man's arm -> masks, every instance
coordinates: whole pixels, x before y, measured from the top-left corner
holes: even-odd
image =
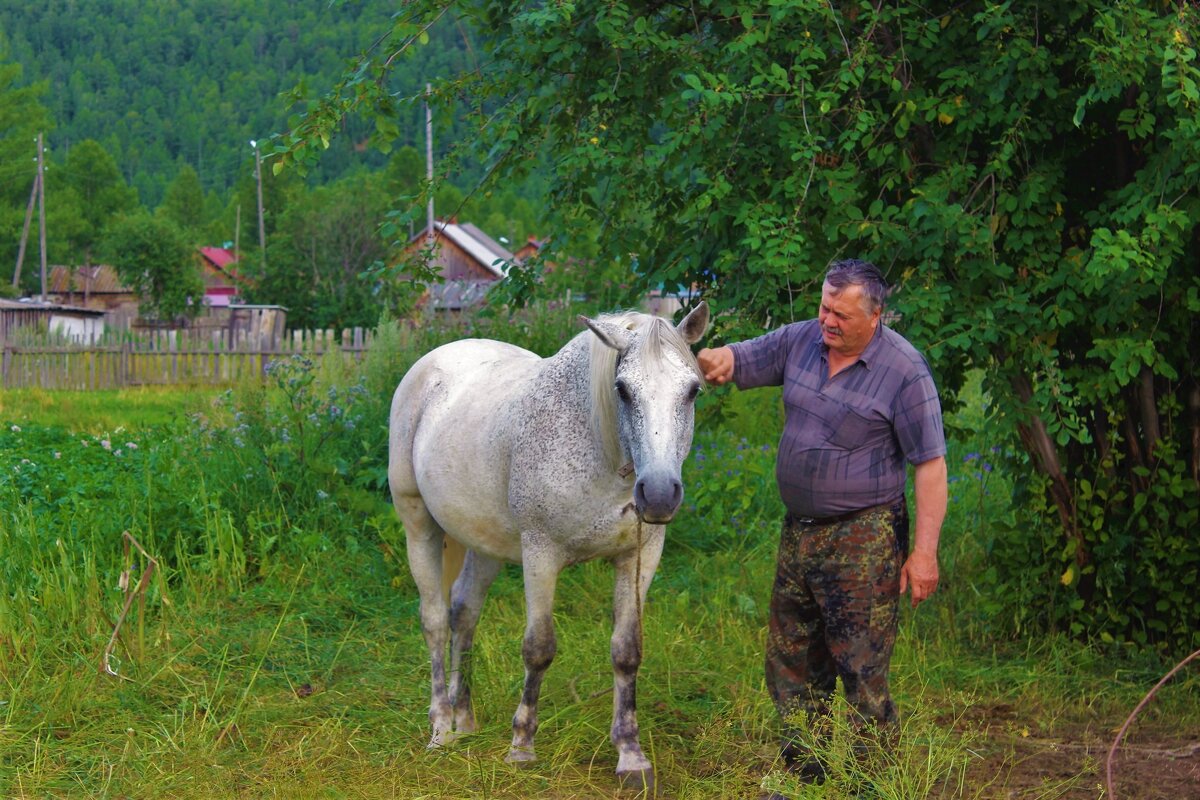
[[[939,578],[937,558],[937,551],[941,528],[946,512],[948,495],[946,462],[943,456],[915,465],[914,490],[916,506],[916,517],[913,548],[901,569],[900,580],[901,595],[911,587],[911,601],[913,608],[929,597],[936,588]]]

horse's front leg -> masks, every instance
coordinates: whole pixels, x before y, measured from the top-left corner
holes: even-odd
[[[632,550],[615,558],[614,627],[611,643],[611,654],[614,673],[614,703],[611,739],[618,752],[617,778],[622,787],[653,792],[655,781],[653,766],[641,749],[636,711],[636,680],[642,657],[642,620],[647,592],[662,553],[665,529],[661,526],[644,526],[641,550]]]
[[[523,543],[523,564],[527,623],[522,646],[522,653],[526,671],[521,700],[513,719],[513,737],[510,751],[506,759],[510,763],[527,763],[535,760],[534,737],[538,726],[537,709],[541,685],[545,672],[556,654],[556,641],[552,615],[557,578],[562,565],[546,548],[531,547]]]

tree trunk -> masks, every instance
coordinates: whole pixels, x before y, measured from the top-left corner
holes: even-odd
[[[1161,436],[1154,384],[1154,376],[1152,370],[1147,366],[1143,366],[1140,372],[1137,399],[1143,439],[1147,458],[1152,458],[1157,444]]]
[[[1028,452],[1033,456],[1035,465],[1050,481],[1050,493],[1056,507],[1066,537],[1075,542],[1075,559],[1077,566],[1082,567],[1090,560],[1085,540],[1075,521],[1075,503],[1072,489],[1062,470],[1057,450],[1041,418],[1035,413],[1029,413],[1026,421],[1017,424],[1019,435]],[[1032,386],[1027,376],[1017,373],[1010,381],[1023,408],[1029,408],[1033,398]]]

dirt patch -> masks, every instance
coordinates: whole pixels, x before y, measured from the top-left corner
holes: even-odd
[[[1065,722],[1037,735],[1019,726],[1009,709],[997,707],[990,719],[975,729],[976,743],[971,749],[980,758],[968,769],[967,782],[983,798],[1087,800],[1195,800],[1200,797],[1200,742],[1195,731],[1142,730],[1122,742],[1113,761],[1113,796],[1106,793],[1106,760],[1121,721],[1108,724]],[[963,796],[974,796],[976,792],[966,792]]]

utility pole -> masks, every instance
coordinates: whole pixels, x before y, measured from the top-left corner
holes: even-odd
[[[432,120],[432,112],[429,100],[432,91],[431,84],[427,82],[427,93],[425,106],[426,114],[426,150],[428,187],[427,212],[427,239],[431,244],[435,237],[434,202],[432,187],[434,174],[433,167]]]
[[[41,300],[44,304],[47,299],[47,268],[46,237],[44,175],[44,154],[43,135],[39,133],[37,142],[38,146],[38,175],[37,180],[39,204],[40,265],[41,269]]]
[[[35,173],[22,232],[12,284],[13,289],[19,289],[20,278],[32,216],[34,205],[39,192],[39,176]]]
[[[256,170],[258,217],[261,268],[265,275],[266,269],[266,249],[261,170],[261,156],[257,140],[251,140],[250,144],[255,149]]]

